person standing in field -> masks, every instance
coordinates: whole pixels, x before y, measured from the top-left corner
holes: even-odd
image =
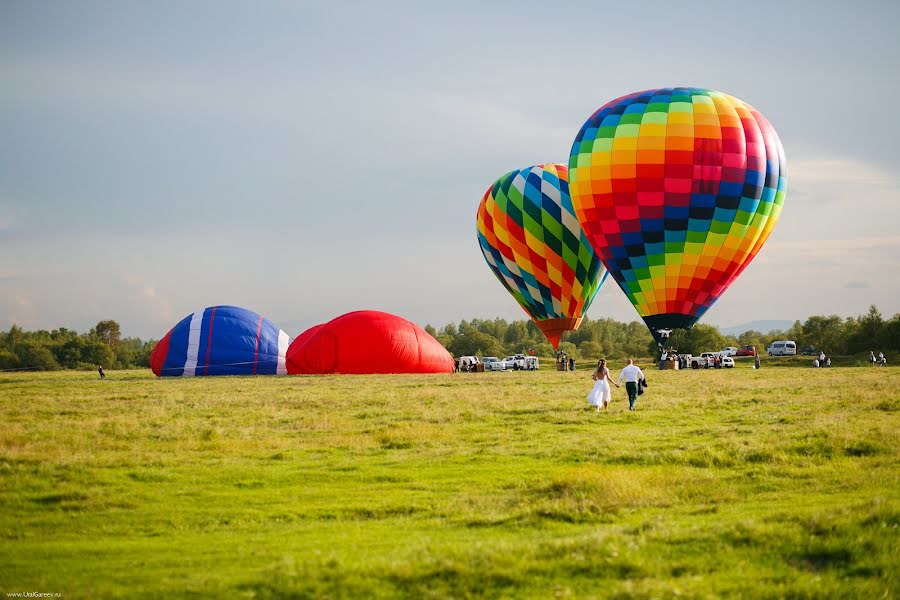
[[[104,379],[105,379],[105,373],[103,368],[102,365],[98,365],[98,372],[101,380]]]
[[[878,355],[878,363],[881,367],[885,366],[886,362],[884,355],[882,351],[880,351]]]
[[[629,405],[630,412],[635,412],[635,408],[638,392],[638,382],[645,377],[640,368],[634,365],[634,360],[629,357],[626,367],[622,370],[618,379],[618,386],[624,380],[626,384],[626,391],[628,395]]]
[[[605,359],[598,360],[597,366],[592,374],[592,378],[595,383],[587,397],[587,401],[593,406],[597,406],[597,413],[602,408],[607,409],[611,398],[611,392],[610,383],[619,387],[619,385],[611,380]]]
[[[759,353],[755,353],[755,363],[754,365],[757,370],[761,368],[761,361]]]
[[[869,358],[870,366],[874,367],[876,362],[876,359],[873,351],[870,351],[870,356]]]

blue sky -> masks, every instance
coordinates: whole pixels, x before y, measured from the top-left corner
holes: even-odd
[[[676,84],[720,89],[752,104],[766,115],[783,138],[790,177],[784,214],[759,256],[703,319],[724,327],[756,319],[793,319],[815,314],[859,315],[875,302],[887,315],[900,311],[900,121],[894,108],[900,95],[900,4],[893,2],[720,2],[561,3],[117,2],[42,3],[7,1],[0,4],[0,327],[86,329],[102,318],[115,318],[128,336],[159,337],[184,315],[210,304],[240,304],[266,315],[291,334],[347,311],[368,308],[390,311],[425,325],[478,317],[524,318],[524,314],[484,265],[475,237],[475,210],[486,187],[506,171],[542,162],[565,162],[577,129],[600,104],[631,91]],[[610,280],[593,304],[588,316],[633,320],[637,314]]]

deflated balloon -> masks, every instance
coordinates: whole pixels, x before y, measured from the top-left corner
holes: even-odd
[[[588,242],[576,218],[569,195],[568,167],[558,164],[546,164],[513,171],[496,180],[482,198],[477,214],[477,235],[484,257],[493,273],[543,332],[556,348],[564,331],[577,329],[606,276],[606,271]]]
[[[150,360],[152,371],[159,376],[251,375],[287,374],[285,359],[290,340],[289,336],[270,321],[250,310],[233,306],[213,306],[191,314],[174,326],[157,344],[151,353]]]
[[[318,325],[300,334],[287,351],[287,369],[290,374],[329,374],[334,373],[353,374],[394,373],[449,373],[454,371],[454,360],[448,351],[433,337],[417,325],[401,317],[378,311],[355,311],[338,317],[324,324]]]
[[[758,253],[780,215],[786,192],[786,166],[784,152],[775,130],[760,112],[738,99],[720,92],[697,88],[664,88],[635,93],[609,102],[591,116],[576,137],[570,155],[570,189],[574,209],[591,245],[659,342],[666,329],[691,327],[712,305]]]

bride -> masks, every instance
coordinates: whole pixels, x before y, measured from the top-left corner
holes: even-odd
[[[587,397],[587,401],[593,406],[597,407],[598,413],[602,407],[607,410],[611,397],[611,392],[610,383],[619,387],[617,383],[613,382],[609,375],[609,371],[606,365],[605,359],[600,359],[597,366],[592,375],[592,378],[595,382],[593,387]]]

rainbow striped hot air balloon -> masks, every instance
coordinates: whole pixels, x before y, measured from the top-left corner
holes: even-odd
[[[477,214],[477,235],[484,257],[494,274],[534,321],[556,349],[564,331],[577,329],[606,276],[606,271],[587,241],[575,216],[568,191],[568,167],[558,164],[546,164],[513,171],[496,180],[482,198]]]
[[[570,154],[571,192],[575,213],[595,250],[659,342],[671,328],[690,328],[713,304],[756,255],[768,237],[782,209],[786,187],[785,153],[775,131],[763,115],[747,104],[724,93],[698,88],[664,88],[635,93],[609,102],[589,118],[576,137]]]

